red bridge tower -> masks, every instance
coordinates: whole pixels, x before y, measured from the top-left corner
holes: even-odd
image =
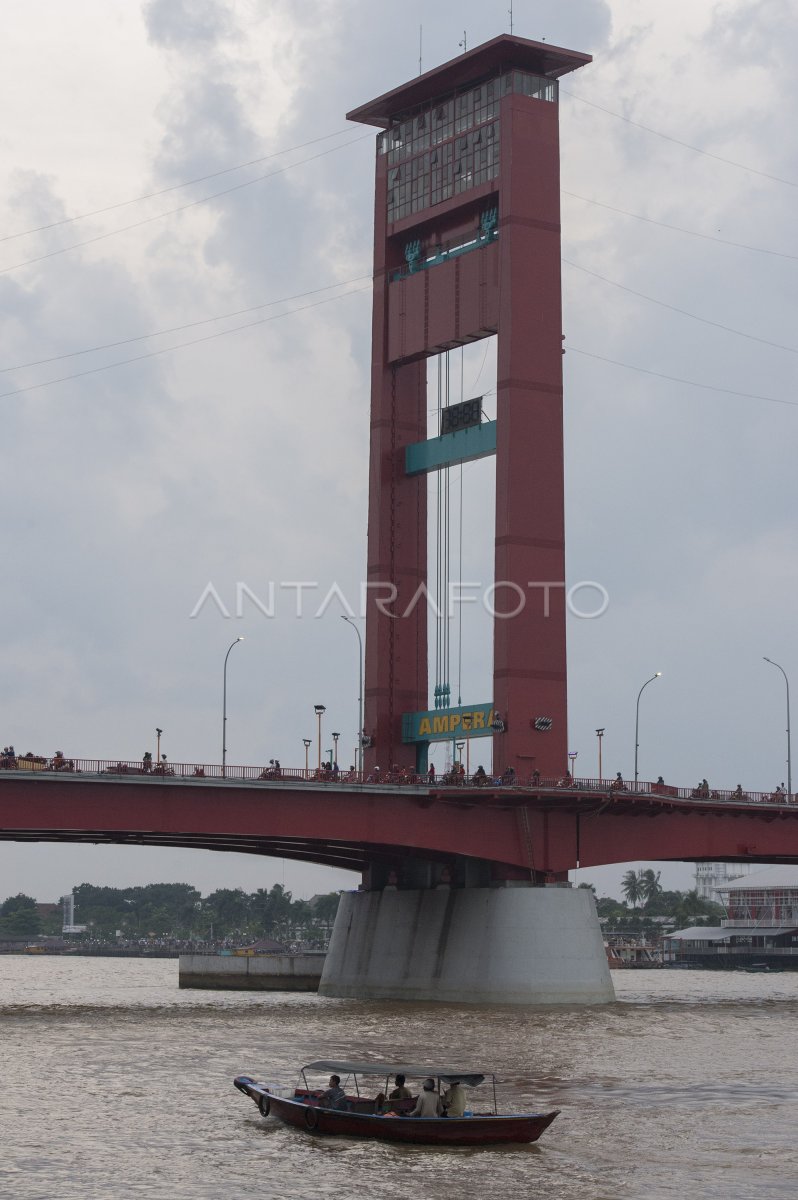
[[[567,768],[558,101],[558,78],[591,61],[590,56],[504,34],[352,111],[349,119],[380,127],[376,159],[374,283],[365,714],[366,762],[424,769],[429,741],[493,734],[496,765],[512,766],[518,775],[558,776]],[[419,589],[427,584],[426,472],[490,454],[496,455],[495,607],[493,696],[487,704],[428,710],[427,605]],[[483,423],[479,406],[455,405],[437,437],[427,438],[427,358],[496,333],[497,337],[497,420]]]

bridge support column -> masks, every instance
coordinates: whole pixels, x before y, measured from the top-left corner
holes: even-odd
[[[386,889],[342,895],[318,993],[333,997],[517,1004],[599,1004],[614,1001],[614,992],[592,894],[586,889],[516,886],[485,888]]]

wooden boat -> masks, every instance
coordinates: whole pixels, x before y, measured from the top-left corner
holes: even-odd
[[[391,1141],[439,1145],[485,1145],[535,1142],[560,1112],[500,1114],[497,1110],[495,1076],[468,1069],[459,1070],[428,1066],[322,1060],[308,1064],[300,1070],[301,1083],[292,1089],[268,1084],[243,1075],[234,1079],[234,1086],[253,1100],[264,1117],[275,1116],[287,1124],[311,1133],[356,1136]],[[410,1116],[415,1100],[388,1100],[391,1078],[403,1073],[407,1081],[434,1078],[437,1092],[459,1080],[466,1088],[477,1088],[488,1080],[492,1087],[492,1111],[467,1112],[461,1117],[450,1116],[425,1118]],[[309,1084],[307,1075],[315,1072],[340,1076],[346,1096],[339,1109],[327,1107],[322,1101],[323,1089]],[[363,1090],[364,1078],[376,1078],[379,1082]]]

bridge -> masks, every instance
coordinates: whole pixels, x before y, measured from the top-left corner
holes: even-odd
[[[9,759],[0,773],[0,839],[197,847],[293,858],[362,872],[361,889],[343,894],[319,991],[329,995],[489,1002],[602,1003],[614,998],[592,893],[566,886],[569,869],[636,860],[798,861],[798,811],[791,795],[688,791],[660,783],[628,787],[562,776],[568,760],[558,86],[561,77],[590,63],[590,55],[503,34],[351,111],[348,119],[375,127],[375,216],[365,655],[357,625],[361,657],[358,742],[361,774],[189,765]],[[439,474],[434,571],[427,544],[428,475],[489,455],[495,459],[492,694],[454,706],[449,612],[453,566],[448,483]],[[496,420],[487,420],[480,397],[451,397],[449,351],[489,337],[496,337]],[[495,760],[509,766],[502,778],[451,776],[451,783],[431,779],[427,770],[430,745],[462,736],[492,738]],[[434,422],[429,416],[431,360],[437,360],[438,391]],[[434,580],[435,633],[422,597]],[[387,779],[377,778],[376,762],[398,764]]]
[[[637,860],[798,862],[798,802],[783,793],[691,789],[645,782],[633,789],[604,780],[471,777],[450,784],[399,771],[378,784],[360,774],[192,763],[147,766],[131,761],[18,758],[0,770],[0,840],[184,847],[274,856],[361,872],[368,888],[387,884],[432,886],[444,879],[456,886],[485,886],[500,881],[563,882],[569,870]]]

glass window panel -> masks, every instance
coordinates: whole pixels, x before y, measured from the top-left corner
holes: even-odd
[[[461,132],[470,128],[473,123],[473,93],[469,92],[457,97],[456,104],[456,123],[455,121],[456,132]]]

